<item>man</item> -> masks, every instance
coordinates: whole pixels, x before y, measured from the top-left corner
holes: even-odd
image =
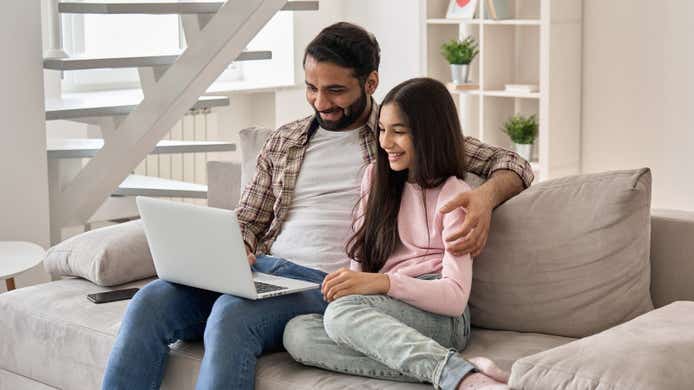
[[[378,85],[379,47],[374,37],[360,27],[346,23],[338,23],[323,30],[307,47],[304,60],[307,101],[315,109],[315,115],[283,126],[270,136],[258,157],[256,175],[243,193],[237,213],[250,261],[256,271],[321,283],[326,274],[348,264],[343,246],[350,233],[353,208],[358,201],[362,170],[375,156],[378,107],[371,97]],[[285,324],[298,314],[323,313],[327,305],[318,289],[259,301],[253,301],[158,280],[144,287],[130,303],[109,359],[103,383],[103,389],[159,388],[169,351],[168,345],[177,340],[204,340],[205,350],[197,383],[197,389],[254,389],[256,358],[267,352],[282,350],[282,338]],[[477,254],[484,247],[492,208],[530,184],[533,178],[529,165],[513,153],[484,145],[475,139],[467,138],[467,167],[472,172],[490,179],[480,188],[458,196],[447,208],[467,207],[468,216],[459,233],[449,239],[466,238],[452,249]]]

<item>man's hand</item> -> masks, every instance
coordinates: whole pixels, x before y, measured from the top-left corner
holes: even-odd
[[[449,245],[448,250],[455,255],[470,253],[473,257],[478,256],[485,247],[489,233],[492,211],[498,205],[522,191],[524,187],[520,176],[512,171],[504,169],[494,171],[484,184],[475,189],[458,195],[442,207],[439,211],[446,214],[459,207],[465,208],[467,212],[463,223],[459,230],[445,238]]]
[[[387,275],[379,273],[371,273],[352,271],[345,268],[340,269],[327,275],[322,284],[321,291],[326,301],[331,302],[343,296],[355,294],[367,295],[372,294],[386,294],[390,288],[390,281]]]
[[[246,245],[247,260],[248,260],[249,265],[253,265],[255,263],[256,259],[256,258],[253,251]]]
[[[492,201],[482,187],[476,189],[461,193],[445,204],[439,211],[443,213],[448,213],[459,207],[465,208],[466,212],[465,218],[463,223],[459,230],[445,238],[449,244],[448,251],[457,256],[469,253],[473,257],[478,256],[484,248],[486,244],[488,236],[492,213],[494,206]]]

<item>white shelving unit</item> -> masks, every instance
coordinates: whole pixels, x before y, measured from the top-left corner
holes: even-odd
[[[453,92],[465,134],[476,137],[487,143],[513,149],[513,145],[506,134],[501,131],[502,124],[516,112],[525,115],[536,114],[539,121],[539,134],[533,148],[532,166],[536,173],[536,181],[579,173],[580,167],[581,41],[582,17],[582,0],[509,0],[513,14],[511,19],[495,20],[478,18],[468,19],[446,19],[448,0],[427,0],[423,31],[425,35],[423,52],[426,75],[446,83],[451,79],[449,66],[440,53],[440,44],[452,39],[473,36],[479,44],[480,53],[471,64],[470,77],[472,82],[479,85],[479,89],[457,91]],[[539,91],[526,93],[505,91],[505,84],[534,84],[539,86]],[[478,15],[484,15],[487,0],[479,0]]]

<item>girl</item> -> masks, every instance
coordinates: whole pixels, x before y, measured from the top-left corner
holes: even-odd
[[[400,381],[426,381],[441,389],[506,389],[508,375],[486,358],[465,360],[456,351],[465,348],[470,336],[470,320],[467,305],[472,278],[472,258],[468,255],[456,256],[446,251],[444,238],[451,229],[461,225],[464,215],[462,210],[443,215],[436,212],[451,196],[470,188],[462,180],[464,173],[464,140],[452,98],[444,85],[432,79],[418,78],[402,82],[387,94],[380,109],[379,124],[379,148],[376,161],[367,167],[362,183],[358,217],[355,222],[356,232],[347,244],[347,254],[352,259],[350,269],[341,269],[328,275],[322,285],[322,292],[329,305],[324,315],[313,314],[296,317],[285,327],[284,344],[290,354],[301,363],[346,373]]]

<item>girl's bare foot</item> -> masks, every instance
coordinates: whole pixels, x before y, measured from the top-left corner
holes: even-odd
[[[497,381],[490,377],[482,373],[477,372],[465,376],[459,385],[457,390],[507,390],[509,389],[507,385],[501,382]]]
[[[480,357],[471,358],[466,360],[478,369],[478,371],[495,380],[504,384],[508,383],[509,378],[510,374],[500,368],[491,360],[487,358]]]

